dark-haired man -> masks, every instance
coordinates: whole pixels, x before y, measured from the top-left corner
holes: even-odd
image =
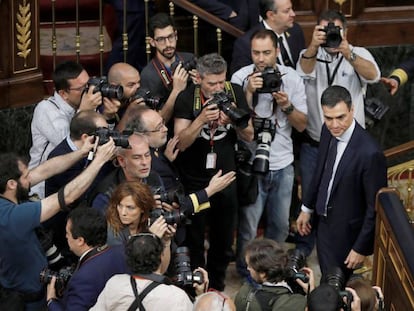
[[[0,219],[2,219],[0,226],[0,285],[7,289],[21,292],[26,302],[26,310],[38,310],[45,304],[43,289],[39,281],[39,273],[47,264],[46,256],[38,240],[35,230],[39,225],[76,200],[90,185],[103,165],[113,156],[116,149],[112,140],[106,144],[99,146],[94,159],[82,173],[57,192],[37,202],[27,202],[30,184],[35,184],[67,169],[86,155],[93,145],[89,143],[82,149],[68,154],[48,160],[39,166],[29,170],[24,159],[10,153],[0,155]]]
[[[73,210],[69,213],[66,228],[66,237],[71,250],[79,259],[76,269],[67,284],[63,294],[62,299],[57,299],[55,286],[57,277],[53,277],[47,289],[47,298],[48,310],[65,310],[69,309],[74,311],[87,310],[94,305],[100,292],[101,292],[108,280],[115,274],[128,273],[129,270],[126,265],[123,247],[119,246],[108,247],[106,244],[107,236],[107,222],[105,217],[97,210],[90,208],[78,208]]]

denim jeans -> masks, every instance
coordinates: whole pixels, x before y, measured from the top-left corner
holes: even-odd
[[[314,172],[316,168],[318,151],[318,147],[312,146],[307,143],[302,143],[300,153],[300,169],[301,179],[302,193],[302,197],[305,197],[310,188]],[[309,235],[305,236],[301,236],[297,233],[296,240],[296,248],[301,250],[305,256],[309,256],[312,251],[314,247],[315,241],[315,233],[313,230]],[[300,205],[298,208],[298,215],[300,212]]]
[[[270,171],[259,180],[258,185],[259,192],[255,203],[245,206],[241,206],[239,214],[239,220],[237,240],[237,268],[240,274],[244,276],[248,276],[243,251],[246,243],[252,240],[256,237],[258,225],[264,211],[266,215],[265,220],[265,237],[272,239],[278,242],[284,242],[288,235],[289,229],[289,215],[294,175],[293,165],[290,165],[280,170]]]

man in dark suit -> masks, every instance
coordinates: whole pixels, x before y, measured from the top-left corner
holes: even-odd
[[[80,258],[75,271],[67,284],[61,299],[57,299],[55,284],[56,284],[56,277],[53,277],[47,288],[47,300],[48,310],[74,310],[72,311],[89,310],[96,302],[97,298],[107,282],[113,275],[117,274],[128,273],[123,247],[109,247],[105,244],[107,237],[107,225],[106,218],[97,210],[90,208],[77,208],[70,212],[66,226],[66,234],[69,246],[72,252]]]
[[[295,69],[298,59],[300,51],[305,48],[305,41],[303,32],[300,26],[294,22],[295,14],[293,10],[291,0],[260,0],[259,5],[260,14],[263,20],[240,37],[235,41],[233,49],[232,60],[230,68],[230,75],[239,69],[252,63],[250,44],[250,39],[253,33],[261,29],[269,29],[275,32],[279,40],[283,40],[283,44],[287,54],[284,59],[282,55],[282,45],[281,52],[277,59],[279,64],[283,64],[291,67]]]
[[[330,86],[322,93],[321,102],[325,123],[322,130],[316,169],[312,183],[313,187],[304,196],[302,210],[297,220],[298,231],[302,235],[308,235],[313,228],[316,232],[317,248],[319,262],[323,277],[331,267],[341,267],[347,278],[358,268],[363,264],[365,257],[373,253],[375,229],[375,198],[378,190],[387,185],[386,162],[384,155],[377,143],[354,119],[351,96],[348,90],[340,86]],[[312,226],[310,222],[312,213],[314,214]]]

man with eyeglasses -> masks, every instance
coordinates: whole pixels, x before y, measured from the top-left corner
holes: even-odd
[[[322,107],[320,103],[322,93],[331,85],[340,85],[350,91],[354,108],[354,117],[361,126],[365,128],[364,95],[368,84],[379,82],[381,74],[380,70],[374,58],[367,49],[351,45],[347,39],[347,23],[346,18],[342,13],[332,10],[322,12],[314,29],[311,42],[307,49],[302,50],[297,68],[298,73],[304,80],[307,97],[308,115],[308,124],[303,134],[300,150],[300,169],[303,198],[310,190],[312,177],[316,167],[317,153],[320,140],[321,130],[324,121]],[[297,236],[297,247],[303,250],[306,255],[310,254],[314,245],[313,232],[310,236],[303,238]]]
[[[38,103],[34,110],[31,125],[32,141],[32,145],[30,149],[30,157],[29,168],[35,167],[44,162],[50,153],[69,133],[69,125],[72,118],[78,110],[94,110],[102,103],[102,97],[100,92],[94,93],[94,87],[90,87],[87,93],[84,91],[89,79],[89,75],[81,65],[72,61],[68,61],[58,65],[53,74],[53,80],[55,88],[54,95]],[[41,183],[32,189],[32,194],[37,194],[40,198],[44,198],[44,183]]]
[[[164,13],[159,13],[150,18],[149,26],[150,44],[155,50],[155,56],[141,72],[142,82],[142,88],[149,90],[152,96],[157,96],[166,101],[160,109],[160,114],[168,124],[173,114],[175,101],[179,93],[184,90],[189,82],[189,75],[193,77],[196,74],[194,70],[186,71],[184,64],[188,64],[194,59],[194,55],[190,53],[177,52],[176,49],[178,37],[176,28],[171,17]]]

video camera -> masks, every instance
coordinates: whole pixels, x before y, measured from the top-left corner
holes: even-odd
[[[253,173],[260,174],[266,174],[269,169],[269,161],[271,142],[273,141],[276,131],[276,127],[274,123],[271,119],[254,117],[253,122],[255,137],[257,141],[257,145],[255,155],[253,161],[252,169]]]
[[[181,287],[192,286],[192,283],[203,284],[204,280],[203,274],[199,271],[192,272],[190,261],[189,251],[188,247],[183,246],[177,248],[175,254],[174,260],[175,272],[175,276],[173,277],[173,281],[177,286]]]
[[[101,92],[102,96],[105,97],[110,98],[114,98],[120,100],[122,100],[124,94],[122,85],[112,85],[108,83],[107,77],[103,76],[101,77],[94,77],[90,78],[85,89],[85,92],[88,92],[90,86],[95,86],[93,93]]]
[[[109,141],[109,137],[112,137],[114,141],[115,145],[124,148],[128,148],[130,147],[128,139],[129,137],[132,133],[131,131],[124,131],[121,133],[115,130],[111,130],[107,128],[103,127],[98,127],[95,132],[95,136],[99,137],[99,145],[103,145]]]
[[[226,92],[222,91],[213,95],[213,97],[209,103],[209,105],[213,104],[217,104],[218,109],[224,112],[236,126],[243,129],[247,127],[250,119],[250,113],[244,110],[232,105],[232,103],[234,100],[232,96]]]
[[[326,34],[326,41],[325,43],[320,46],[322,47],[326,47],[335,48],[339,46],[342,41],[341,27],[337,26],[332,22],[329,22],[327,26],[326,26],[322,29]]]
[[[309,277],[301,270],[306,264],[306,258],[304,254],[300,250],[296,249],[289,250],[289,256],[287,265],[288,271],[288,275],[287,282],[293,291],[293,292],[298,293],[305,295],[308,294],[303,291],[303,289],[296,281],[296,279],[299,279],[305,283],[309,283]]]
[[[56,278],[55,287],[57,296],[61,298],[68,282],[72,276],[75,270],[73,266],[68,266],[62,268],[57,272],[47,268],[42,269],[40,273],[40,280],[41,284],[46,285],[50,283],[54,275]]]
[[[137,99],[142,98],[147,106],[152,109],[155,110],[160,110],[164,102],[162,98],[157,96],[152,96],[150,90],[140,87],[135,93],[135,94],[130,97],[129,102],[131,102]]]
[[[277,68],[270,67],[266,67],[261,73],[261,77],[263,78],[263,84],[262,88],[256,90],[257,93],[271,93],[280,91],[280,88],[282,84],[282,76],[283,76]]]

